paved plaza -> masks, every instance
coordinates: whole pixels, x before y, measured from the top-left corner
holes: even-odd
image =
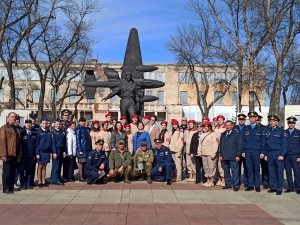
[[[10,195],[0,193],[0,224],[92,224],[123,225],[127,224],[132,225],[136,224],[140,225],[195,224],[205,224],[209,225],[220,224],[256,224],[271,225],[281,224],[300,225],[300,196],[295,193],[284,194],[277,197],[275,193],[270,194],[264,189],[261,193],[229,190],[223,190],[219,187],[207,188],[192,183],[188,183],[184,181],[168,186],[164,183],[154,183],[150,185],[145,182],[134,181],[130,184],[118,183],[109,183],[105,185],[88,185],[84,183],[68,183],[64,186],[53,186],[41,188],[36,187],[32,190],[23,190]],[[50,169],[50,164],[47,170],[49,175]]]

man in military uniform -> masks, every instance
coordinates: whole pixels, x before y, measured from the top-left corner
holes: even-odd
[[[65,121],[64,122],[66,126],[63,128],[61,128],[66,130],[68,128],[69,124],[69,117],[71,113],[72,112],[67,109],[65,109],[61,111],[61,119],[62,117],[61,121],[62,120],[61,122]]]
[[[137,152],[134,156],[133,160],[134,164],[134,171],[132,171],[136,174],[140,174],[141,175],[141,179],[140,177],[139,181],[143,181],[144,179],[144,175],[148,176],[147,177],[147,181],[150,185],[152,183],[151,174],[152,165],[154,158],[152,150],[147,148],[147,143],[146,141],[142,141],[141,144],[141,148],[140,146],[141,151]]]
[[[262,177],[262,181],[263,187],[264,189],[268,189],[269,185],[269,174],[268,163],[265,159],[261,159],[260,166],[261,164]],[[268,127],[268,125],[266,126],[261,123],[261,121],[263,117],[259,115],[258,116],[256,121],[256,125],[260,127],[261,127],[266,130]]]
[[[297,129],[295,127],[297,119],[293,116],[286,118],[289,128],[286,130],[284,135],[288,137],[288,146],[287,153],[284,160],[285,164],[286,175],[288,183],[288,188],[283,192],[287,193],[296,191],[299,196],[300,194],[300,172],[299,168],[300,156],[300,131]],[[293,180],[292,170],[293,170],[294,178],[294,182]]]
[[[14,188],[18,188],[21,186],[18,183],[19,178],[20,174],[20,162],[17,162],[15,177]],[[23,132],[23,128],[20,125],[20,117],[17,113],[16,115],[15,126],[20,132],[21,133]]]
[[[36,125],[37,114],[36,114],[32,112],[32,113],[29,114],[29,118],[31,121],[32,122],[31,127],[31,131],[38,132],[40,128],[40,127],[37,123]],[[30,181],[30,186],[35,186],[34,180],[36,172],[36,158],[35,158],[33,163],[32,165]]]
[[[246,188],[248,187],[247,170],[246,164],[245,162],[245,158],[242,156],[241,155],[239,162],[239,170],[240,184],[241,186],[241,174],[242,164],[243,166],[244,171],[243,175],[244,187]],[[237,115],[238,123],[235,127],[234,125],[234,129],[238,131],[242,138],[242,132],[245,127],[245,121],[247,116],[244,114],[239,114]]]
[[[260,160],[264,158],[265,154],[265,149],[266,139],[265,130],[261,127],[256,125],[256,121],[258,114],[254,111],[247,113],[250,121],[250,125],[245,127],[242,132],[242,137],[244,148],[243,154],[242,154],[245,159],[247,169],[248,187],[244,190],[247,191],[254,190],[254,186],[256,191],[256,192],[260,192]]]
[[[95,142],[96,147],[95,148],[95,149],[90,152],[87,157],[87,161],[84,168],[84,173],[87,179],[87,184],[91,185],[98,178],[97,183],[100,184],[105,184],[104,177],[108,172],[108,159],[105,154],[105,152],[103,149],[104,141],[105,140],[101,139]]]
[[[118,143],[118,147],[115,151],[111,151],[111,153],[109,157],[109,166],[110,170],[109,172],[111,177],[114,177],[114,181],[115,183],[119,181],[121,176],[124,175],[124,182],[127,183],[131,183],[129,179],[130,175],[132,171],[132,165],[131,167],[132,160],[131,153],[126,149],[125,148],[125,141],[121,139]]]
[[[171,174],[172,172],[175,168],[175,164],[173,159],[171,153],[170,149],[162,145],[162,141],[163,142],[160,138],[156,138],[154,141],[157,147],[152,149],[154,157],[157,163],[157,167],[152,168],[151,173],[154,176],[162,181],[167,181],[167,185],[171,185]]]
[[[66,147],[66,137],[65,132],[61,130],[61,119],[57,118],[55,122],[55,128],[53,132],[52,145],[52,166],[51,175],[50,179],[52,184],[60,185],[64,185],[64,183],[61,177],[61,174],[62,160],[66,155],[67,150]]]
[[[277,115],[271,114],[268,118],[270,126],[266,130],[266,154],[265,158],[268,162],[269,169],[270,175],[270,181],[273,189],[268,190],[268,193],[272,193],[276,192],[276,195],[281,195],[284,183],[284,158],[287,152],[288,138],[286,134],[283,129],[279,128],[278,125],[279,119]]]

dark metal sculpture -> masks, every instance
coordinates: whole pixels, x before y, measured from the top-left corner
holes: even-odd
[[[86,71],[85,83],[84,84],[86,92],[86,98],[93,99],[97,87],[108,87],[113,91],[101,101],[104,101],[117,95],[121,98],[120,106],[121,114],[126,115],[129,122],[132,114],[139,114],[141,118],[144,114],[144,102],[149,102],[158,100],[158,97],[154,96],[145,95],[145,89],[150,89],[162,87],[166,84],[160,81],[149,79],[144,79],[144,72],[151,72],[157,70],[158,68],[154,66],[147,66],[143,65],[142,60],[140,46],[137,29],[132,28],[129,35],[124,61],[122,69],[121,80],[119,74],[115,69],[106,67],[104,68],[104,72],[108,78],[108,81],[97,81],[93,71]]]

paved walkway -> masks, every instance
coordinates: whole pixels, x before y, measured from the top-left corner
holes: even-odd
[[[9,195],[0,193],[0,224],[115,224],[163,225],[172,224],[203,224],[207,225],[220,224],[253,224],[257,225],[262,224],[281,224],[300,225],[300,196],[295,193],[284,194],[280,196],[268,193],[263,189],[261,193],[229,190],[222,190],[218,187],[207,189],[199,185],[182,182],[168,186],[164,183],[154,183],[150,185],[144,182],[134,182],[130,184],[118,183],[119,184],[109,183],[105,185],[88,185],[84,183],[68,183],[64,186],[53,186],[42,188],[36,187],[32,190],[25,190]]]

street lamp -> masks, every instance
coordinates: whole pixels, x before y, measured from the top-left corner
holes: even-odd
[[[26,81],[25,79],[26,85],[26,87],[25,94],[26,92],[25,97],[25,110],[27,110],[27,105],[28,91],[28,73],[27,73],[24,71],[30,68],[30,66],[28,66],[24,68],[23,71],[23,72],[25,75]]]

